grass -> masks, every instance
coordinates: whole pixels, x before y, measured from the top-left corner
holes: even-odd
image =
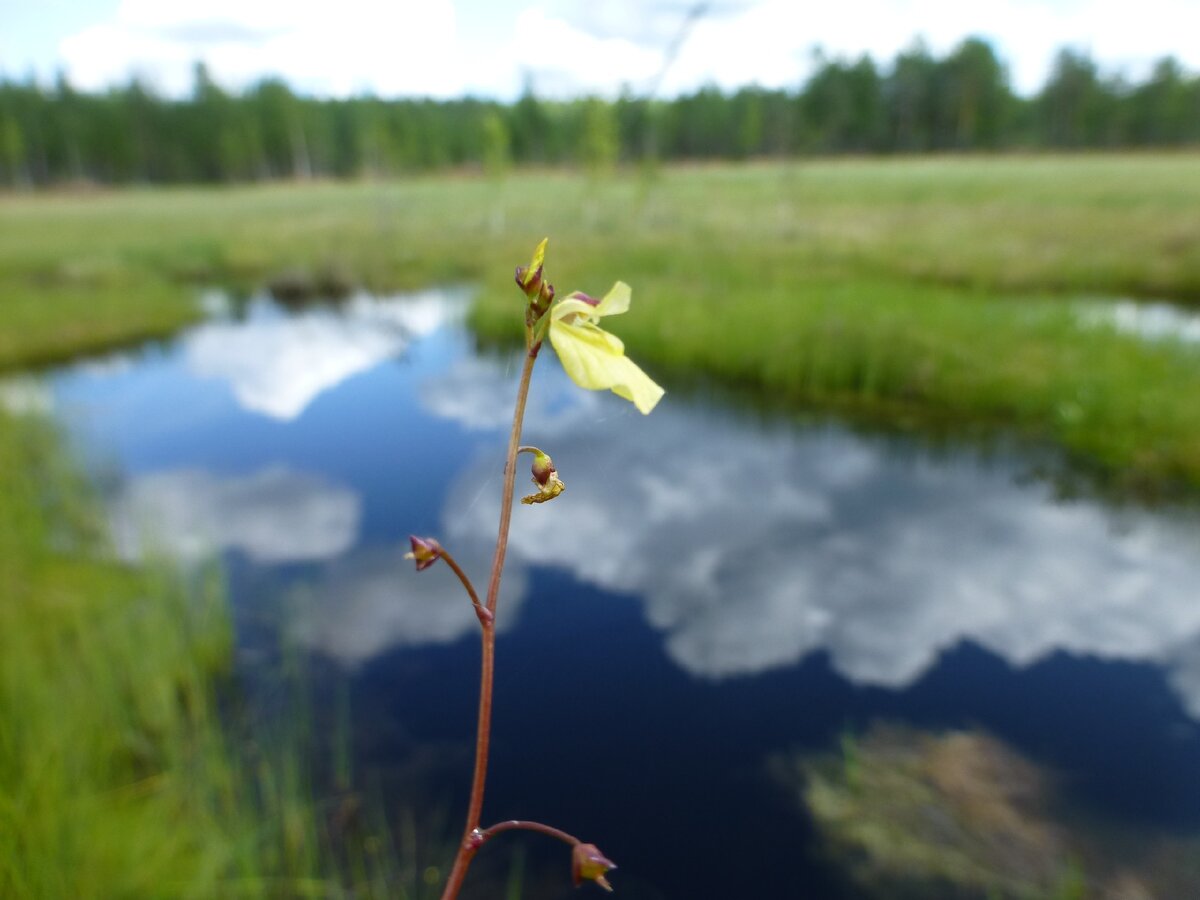
[[[300,733],[287,733],[251,745],[218,710],[217,689],[226,681],[231,659],[231,632],[219,574],[215,569],[187,578],[167,567],[132,567],[112,561],[86,487],[44,421],[0,415],[0,708],[0,897],[19,899],[134,897],[419,897],[433,890],[419,881],[415,854],[368,853],[330,831],[338,812],[316,801]]]
[[[499,182],[464,175],[395,182],[126,191],[78,196],[10,196],[0,201],[0,368],[61,357],[89,341],[119,340],[170,327],[196,313],[187,300],[196,285],[250,287],[284,271],[339,272],[372,289],[394,289],[465,280],[483,286],[472,324],[488,337],[511,334],[516,293],[506,276],[542,235],[551,234],[551,276],[561,290],[604,291],[617,276],[635,286],[635,308],[617,327],[636,358],[671,386],[701,374],[748,388],[786,404],[846,409],[883,420],[905,417],[1008,425],[1059,444],[1133,488],[1159,492],[1200,484],[1200,363],[1187,349],[1077,326],[1067,302],[1084,296],[1200,299],[1200,156],[1132,154],[832,161],[668,169],[652,179],[593,180],[561,172],[524,172]]]

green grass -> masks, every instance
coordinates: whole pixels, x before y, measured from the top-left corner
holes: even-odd
[[[302,733],[291,731],[253,742],[218,711],[217,689],[228,683],[232,635],[218,571],[185,577],[167,566],[133,567],[112,561],[87,489],[45,422],[0,414],[0,683],[0,896],[17,900],[131,897],[420,897],[433,891],[419,880],[416,854],[398,855],[386,841],[374,854],[330,830],[336,811],[317,801]]]
[[[498,183],[481,178],[445,177],[396,182],[121,192],[0,199],[0,368],[60,357],[81,346],[168,329],[195,312],[189,298],[196,285],[250,287],[283,270],[338,271],[375,290],[469,281],[483,288],[472,324],[486,336],[510,335],[520,322],[509,274],[544,234],[552,237],[549,272],[560,290],[603,291],[618,277],[635,286],[634,310],[615,326],[636,358],[671,386],[701,374],[753,390],[786,404],[850,410],[881,420],[918,416],[945,422],[1010,424],[1036,438],[1055,442],[1129,486],[1164,492],[1179,484],[1200,486],[1200,376],[1195,355],[1173,345],[1152,346],[1111,332],[1079,330],[1066,306],[1080,297],[1200,298],[1200,155],[1132,154],[832,161],[668,169],[652,180],[630,176],[597,181],[565,173],[524,172]]]
[[[213,685],[229,665],[230,634],[219,585],[207,579],[189,589],[163,571],[138,570],[109,561],[102,554],[102,537],[82,486],[45,424],[7,417],[0,424],[0,488],[6,500],[0,522],[0,733],[0,896],[22,898],[144,896],[211,896],[233,892],[239,878],[257,876],[269,841],[247,797],[217,719]]]

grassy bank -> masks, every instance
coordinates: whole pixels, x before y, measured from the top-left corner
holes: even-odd
[[[0,716],[0,892],[5,897],[216,896],[241,877],[256,877],[266,842],[256,833],[243,785],[216,721],[213,684],[227,665],[231,643],[218,585],[202,584],[190,591],[172,579],[105,561],[99,553],[102,541],[84,492],[45,424],[7,417],[0,423],[0,488],[5,500],[0,526]]]
[[[1012,423],[1036,437],[1052,440],[1136,486],[1164,491],[1174,484],[1200,485],[1200,415],[1192,398],[1200,384],[1196,353],[1076,326],[1065,301],[1098,296],[1200,300],[1200,155],[1087,156],[832,161],[666,170],[651,180],[633,176],[598,182],[562,173],[520,173],[500,183],[469,177],[371,183],[103,193],[88,196],[8,197],[0,201],[0,368],[60,356],[80,344],[80,335],[142,334],[191,315],[190,288],[215,282],[247,288],[285,270],[352,281],[381,290],[469,280],[484,287],[473,324],[487,335],[507,333],[516,296],[507,276],[539,237],[552,235],[552,274],[560,289],[604,290],[618,276],[635,286],[635,309],[618,327],[638,360],[670,381],[703,374],[776,396],[783,403],[854,409],[874,417],[929,416],[945,421]]]
[[[431,889],[384,844],[369,856],[356,849],[355,834],[330,830],[338,812],[316,802],[300,734],[282,734],[258,745],[234,733],[229,714],[218,716],[217,687],[225,681],[231,658],[231,632],[218,572],[187,578],[167,568],[132,567],[114,562],[103,552],[104,536],[86,490],[46,423],[0,413],[0,679],[0,896],[17,900],[130,897],[418,897]]]

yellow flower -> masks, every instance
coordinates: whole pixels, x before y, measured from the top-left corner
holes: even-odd
[[[649,414],[665,392],[624,354],[624,346],[620,339],[599,327],[598,320],[606,316],[624,313],[630,306],[631,288],[623,282],[617,282],[600,302],[578,291],[564,298],[550,309],[549,337],[566,372],[577,385],[590,390],[609,390],[632,402],[642,414]]]

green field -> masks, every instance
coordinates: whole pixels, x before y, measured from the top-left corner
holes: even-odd
[[[551,235],[550,275],[561,290],[604,291],[617,277],[634,285],[634,308],[616,327],[634,356],[671,388],[701,376],[749,390],[783,406],[843,410],[881,422],[925,420],[944,426],[1000,425],[1057,445],[1112,476],[1120,486],[1161,493],[1179,486],[1200,487],[1200,355],[1172,342],[1149,343],[1105,329],[1079,328],[1073,308],[1081,301],[1123,298],[1200,300],[1200,154],[872,159],[670,169],[598,180],[561,172],[522,172],[501,181],[462,176],[379,183],[366,182],[5,197],[0,207],[0,366],[16,368],[171,329],[196,313],[190,301],[201,285],[249,289],[283,272],[386,290],[453,282],[482,288],[472,323],[487,337],[502,336],[518,326],[510,272],[541,236]]]

